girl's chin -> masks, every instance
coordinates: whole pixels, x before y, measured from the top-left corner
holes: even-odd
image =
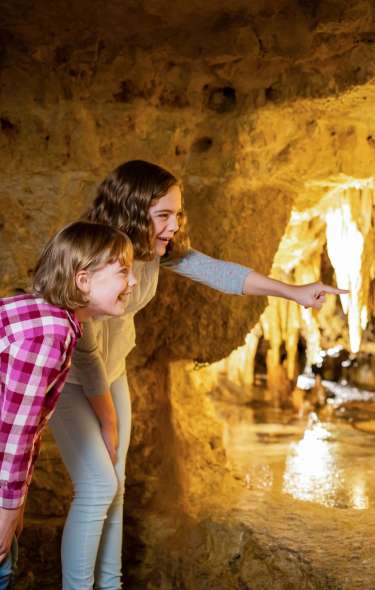
[[[168,245],[164,243],[159,241],[156,244],[155,250],[157,255],[159,256],[163,256],[165,254],[167,246]]]

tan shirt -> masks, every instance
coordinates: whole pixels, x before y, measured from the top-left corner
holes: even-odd
[[[94,395],[101,394],[108,389],[108,385],[112,383],[125,372],[125,359],[135,345],[135,335],[134,316],[141,309],[154,297],[158,281],[160,261],[158,257],[149,262],[134,261],[133,268],[137,283],[130,296],[125,315],[121,317],[113,317],[92,319],[84,324],[84,335],[79,341],[73,357],[73,363],[67,379],[69,383],[81,384],[87,395]]]

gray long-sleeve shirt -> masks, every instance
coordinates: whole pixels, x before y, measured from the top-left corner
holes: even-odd
[[[216,290],[229,294],[239,295],[243,294],[244,283],[251,269],[238,264],[213,258],[191,248],[186,255],[178,259],[173,260],[161,259],[161,266],[171,270],[180,275],[206,285]]]
[[[81,384],[86,396],[101,394],[108,390],[111,383],[124,373],[126,357],[135,345],[135,338],[134,315],[148,303],[156,293],[160,264],[176,273],[225,293],[242,295],[245,281],[251,269],[238,264],[215,259],[194,250],[189,250],[186,255],[176,260],[162,260],[158,257],[149,262],[135,261],[133,266],[137,283],[131,295],[124,316],[89,320],[84,327],[84,335],[79,341],[73,357],[71,370],[68,377],[68,382]]]

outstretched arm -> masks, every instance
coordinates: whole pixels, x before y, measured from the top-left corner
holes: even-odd
[[[223,293],[239,295],[243,294],[245,281],[251,269],[242,265],[214,258],[193,249],[190,249],[185,255],[177,259],[161,258],[161,266],[189,279],[198,282]]]
[[[319,309],[324,301],[325,294],[344,294],[348,291],[338,289],[319,283],[299,286],[287,284],[265,276],[242,265],[213,258],[191,248],[185,256],[175,260],[161,259],[162,266],[171,270],[176,273],[206,285],[219,291],[230,294],[247,295],[263,295],[283,297],[294,301],[306,307],[313,307]]]
[[[244,284],[244,294],[249,295],[263,295],[281,297],[292,300],[305,307],[311,307],[316,309],[320,309],[325,300],[325,294],[347,294],[348,291],[332,287],[319,282],[312,283],[304,285],[291,285],[265,276],[252,270],[247,277]]]

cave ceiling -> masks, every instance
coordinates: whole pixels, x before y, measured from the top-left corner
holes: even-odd
[[[18,0],[10,2],[2,1],[0,17],[3,77],[3,105],[11,98],[24,102],[24,94],[31,93],[37,106],[62,100],[132,106],[142,108],[173,109],[192,119],[206,122],[207,134],[197,139],[193,151],[199,154],[209,150],[215,138],[215,118],[220,120],[220,131],[227,133],[226,123],[236,125],[237,171],[251,177],[254,188],[263,185],[265,177],[272,178],[272,183],[292,192],[296,206],[308,206],[323,193],[317,188],[304,191],[305,183],[342,174],[355,177],[368,177],[374,159],[375,141],[375,123],[372,105],[375,97],[375,5],[369,0],[355,2],[326,0],[212,1],[208,3],[159,0],[149,1],[35,1]],[[175,150],[184,166],[187,148],[182,137]],[[6,75],[17,64],[16,77]],[[16,86],[25,84],[25,93]]]

